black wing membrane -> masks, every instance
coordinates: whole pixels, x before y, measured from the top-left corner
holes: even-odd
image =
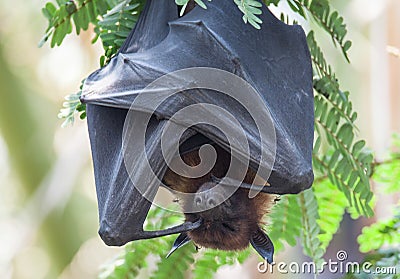
[[[162,177],[166,169],[166,163],[160,148],[162,130],[168,119],[180,110],[193,104],[208,103],[221,107],[237,117],[238,124],[231,123],[232,131],[244,130],[250,151],[250,166],[254,169],[273,168],[267,182],[274,187],[263,186],[262,192],[282,194],[297,193],[311,186],[313,179],[311,160],[312,153],[314,117],[311,62],[304,32],[300,26],[289,26],[276,19],[263,3],[260,17],[263,22],[261,31],[242,21],[242,14],[232,0],[217,0],[208,2],[206,10],[198,6],[179,19],[174,0],[147,0],[146,6],[141,14],[138,22],[118,54],[106,66],[89,75],[84,85],[81,101],[87,104],[87,113],[100,215],[100,234],[109,245],[120,245],[132,240],[159,236],[158,232],[143,232],[143,224],[159,184],[150,180],[148,184],[150,201],[141,196],[128,173],[123,161],[122,138],[123,123],[129,110],[134,111],[139,122],[143,114],[154,113],[146,131],[146,152],[157,175]],[[152,104],[141,101],[140,106],[132,106],[137,96],[163,94],[163,88],[148,88],[149,84],[168,73],[194,67],[219,69],[235,74],[248,82],[262,99],[262,104],[269,112],[274,124],[276,136],[276,157],[271,166],[264,166],[260,160],[261,147],[270,152],[274,148],[261,140],[253,119],[238,102],[223,94],[207,89],[186,90],[170,97],[153,111]],[[200,124],[190,128],[181,142],[200,134],[199,146],[208,140],[228,150],[229,143],[221,131],[209,125]],[[186,223],[170,232],[187,231],[197,224]],[[148,175],[137,166],[133,176],[142,177]],[[206,111],[210,116],[219,117],[211,111]],[[188,79],[182,82],[191,83],[197,81]],[[142,164],[138,158],[133,164]],[[235,150],[240,155],[242,150]]]

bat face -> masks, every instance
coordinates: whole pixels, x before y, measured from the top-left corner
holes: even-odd
[[[251,244],[259,248],[263,251],[268,251],[268,258],[272,261],[273,248],[272,243],[269,239],[262,231],[261,226],[264,215],[268,212],[272,205],[275,198],[272,194],[260,193],[253,198],[249,198],[249,190],[241,188],[237,189],[231,196],[227,195],[227,191],[232,190],[231,186],[218,185],[215,176],[222,177],[226,174],[227,166],[230,165],[230,158],[229,153],[215,145],[217,157],[216,163],[209,173],[201,177],[193,178],[189,178],[191,173],[186,173],[187,177],[184,177],[175,173],[169,169],[164,176],[164,181],[171,189],[186,193],[194,193],[189,198],[187,197],[180,200],[184,212],[190,212],[185,214],[186,221],[194,223],[200,221],[201,225],[197,228],[182,234],[178,238],[173,248],[172,252],[184,244],[191,240],[197,245],[202,247],[223,250],[242,250],[246,248]],[[199,165],[200,161],[198,150],[181,155],[184,162],[192,167]],[[250,169],[246,169],[247,173],[243,182],[252,183],[256,175]],[[261,241],[260,248],[253,240],[258,237]],[[261,245],[266,243],[270,245],[267,249]],[[244,167],[240,164],[233,164],[237,167]]]
[[[218,192],[225,190],[215,187],[215,183],[205,183],[199,189],[194,198],[194,207],[201,209],[208,206],[213,208],[195,213],[185,214],[186,220],[194,222],[199,219],[203,221],[200,227],[187,233],[189,237],[199,246],[223,250],[241,250],[246,248],[249,244],[252,234],[258,229],[260,220],[265,212],[259,212],[254,199],[248,199],[248,190],[239,189],[228,199],[224,201],[218,200],[224,196]],[[269,198],[266,194],[261,194],[267,199],[267,203]]]

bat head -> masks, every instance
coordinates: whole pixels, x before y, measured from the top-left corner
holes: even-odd
[[[202,226],[188,233],[190,237],[197,244],[201,246],[224,250],[238,250],[243,249],[248,246],[251,233],[258,228],[257,221],[254,214],[251,201],[246,195],[246,191],[240,189],[228,199],[224,200],[224,187],[215,187],[217,183],[211,182],[207,182],[200,187],[194,196],[193,201],[193,207],[198,209],[199,212],[186,214],[187,221],[194,221],[199,219],[203,220]]]
[[[175,250],[193,240],[195,244],[204,247],[222,250],[244,250],[250,243],[256,251],[269,263],[273,262],[274,247],[271,240],[259,227],[260,215],[255,207],[259,204],[260,200],[248,198],[248,191],[244,189],[239,189],[228,199],[224,200],[224,187],[216,187],[216,183],[212,182],[205,182],[198,190],[194,196],[191,206],[199,208],[199,212],[185,214],[187,221],[195,222],[201,220],[202,224],[196,229],[180,234],[176,240],[168,256],[172,254]]]

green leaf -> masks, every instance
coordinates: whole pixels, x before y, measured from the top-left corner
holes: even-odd
[[[318,236],[320,243],[319,247],[325,252],[334,235],[338,230],[346,208],[347,204],[347,200],[344,194],[340,191],[327,179],[325,179],[313,185],[313,188],[318,205],[318,215],[324,217],[318,219],[317,222],[320,228],[320,232]]]
[[[128,36],[131,30],[136,23],[138,18],[137,16],[141,9],[144,3],[132,1],[127,1],[125,0],[120,3],[112,8],[107,14],[103,15],[103,17],[98,23],[98,28],[94,30],[98,33],[98,34],[102,42],[105,52],[105,58],[100,62],[103,67],[118,51]]]
[[[176,4],[181,6],[185,5],[190,1],[188,0],[175,0],[175,2]]]
[[[267,229],[269,232],[269,236],[274,244],[275,248],[275,252],[283,249],[284,245],[283,241],[287,243],[292,246],[295,246],[297,242],[296,238],[300,236],[300,233],[302,229],[302,215],[297,199],[296,195],[286,195],[281,197],[281,200],[272,208],[272,212],[268,215],[271,221],[271,225]]]
[[[43,13],[48,20],[49,26],[44,37],[39,44],[40,47],[46,42],[51,35],[53,36],[51,42],[51,47],[60,46],[66,35],[72,32],[71,17],[75,25],[76,33],[79,34],[81,30],[87,30],[90,22],[97,23],[97,19],[100,15],[99,12],[103,9],[105,9],[105,5],[104,0],[80,0],[78,1],[57,1],[59,7],[57,8],[50,2],[46,3],[45,7],[42,9]],[[96,4],[100,4],[101,9],[96,9]]]
[[[332,38],[333,42],[339,45],[346,60],[349,62],[348,51],[351,46],[351,42],[344,39],[347,33],[347,30],[343,17],[341,17],[337,11],[331,11],[330,2],[325,0],[314,1],[302,0],[288,0],[292,5],[301,6],[309,12],[316,21]]]
[[[51,20],[53,18],[56,11],[56,7],[50,2],[46,3],[46,4],[44,8],[42,8],[42,12],[45,17],[49,20]]]
[[[302,228],[301,239],[304,252],[309,257],[318,265],[323,261],[322,257],[324,253],[323,249],[320,248],[321,244],[318,236],[320,232],[320,228],[317,222],[319,218],[318,205],[313,189],[308,189],[299,194],[298,195],[298,201],[300,208],[301,212]]]
[[[196,279],[209,278],[213,278],[216,272],[222,267],[228,265],[232,265],[238,263],[242,264],[251,254],[251,250],[247,249],[243,251],[238,252],[226,251],[222,251],[207,249],[204,252],[200,250],[200,254],[198,259],[196,260],[195,265],[193,272],[193,278]]]
[[[242,18],[245,23],[250,23],[254,28],[259,29],[261,28],[260,23],[261,25],[262,21],[257,15],[263,14],[261,9],[262,5],[260,2],[253,0],[234,0],[235,4],[238,6],[239,10],[243,13],[243,17]]]
[[[331,68],[326,61],[322,52],[315,40],[313,30],[307,36],[307,40],[312,58],[314,73],[314,90],[316,91],[315,102],[315,113],[316,133],[322,139],[327,139],[320,145],[327,145],[327,150],[323,150],[325,154],[329,154],[329,156],[323,156],[314,152],[313,157],[313,165],[320,173],[323,176],[329,177],[331,181],[347,198],[351,206],[355,207],[359,214],[367,214],[366,206],[367,204],[366,198],[371,192],[369,181],[369,176],[371,172],[371,163],[373,159],[371,152],[366,149],[363,141],[354,142],[356,128],[354,122],[356,117],[352,109],[352,104],[348,98],[349,93],[341,91],[336,77]],[[332,20],[338,15],[334,14]]]
[[[203,1],[201,0],[195,0],[195,1],[198,5],[204,9],[207,9],[207,7]]]
[[[400,207],[396,207],[394,216],[390,219],[384,221],[380,221],[370,226],[365,227],[362,229],[362,233],[357,239],[360,245],[360,251],[364,253],[382,248],[384,244],[385,245],[400,245]]]
[[[190,265],[195,261],[193,257],[196,250],[193,244],[184,246],[175,252],[167,259],[161,259],[158,264],[156,271],[152,274],[151,279],[166,279],[175,278],[180,279],[178,278],[185,279],[185,272],[189,269]],[[172,261],[175,264],[171,264]],[[172,245],[172,241],[170,244]]]
[[[74,122],[74,117],[76,114],[80,114],[80,119],[84,119],[86,116],[86,106],[80,102],[79,98],[80,98],[82,92],[81,90],[75,94],[71,94],[65,97],[65,102],[63,103],[63,107],[60,111],[58,115],[59,118],[64,120],[62,127],[66,127],[67,125],[75,123]],[[81,83],[81,85],[80,89],[83,89],[82,88],[84,81],[84,79]]]

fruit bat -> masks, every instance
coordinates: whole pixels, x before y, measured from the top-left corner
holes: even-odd
[[[260,193],[253,198],[248,197],[248,189],[239,188],[233,195],[226,199],[220,194],[225,188],[216,189],[216,184],[225,176],[231,159],[228,152],[216,145],[217,155],[217,160],[210,171],[201,177],[191,178],[195,175],[179,175],[168,168],[163,178],[166,186],[178,191],[178,193],[195,193],[193,199],[182,199],[183,212],[188,212],[187,206],[197,206],[200,210],[194,213],[185,213],[186,221],[196,222],[199,218],[203,221],[201,226],[188,232],[181,233],[176,240],[168,256],[180,247],[192,240],[199,246],[223,250],[241,250],[246,248],[250,243],[268,262],[272,263],[273,245],[270,239],[261,229],[263,216],[268,213],[276,198],[272,194]],[[198,150],[187,152],[181,152],[180,155],[188,166],[200,166],[201,161]],[[245,169],[246,173],[243,183],[253,183],[256,179],[256,173],[238,161],[233,165],[237,168]],[[189,139],[188,143],[193,146],[193,139]],[[257,183],[264,183],[261,179]],[[235,169],[235,174],[240,170]]]
[[[145,239],[180,233],[171,252],[191,240],[200,246],[229,250],[242,249],[250,243],[263,258],[272,263],[273,243],[260,228],[262,215],[268,212],[274,194],[296,194],[312,186],[313,179],[312,162],[313,128],[314,119],[311,60],[304,32],[299,25],[288,26],[280,21],[262,4],[261,31],[243,22],[241,12],[232,0],[215,0],[207,3],[207,10],[197,6],[180,18],[174,0],[148,0],[137,23],[116,56],[105,66],[91,74],[84,83],[80,102],[86,103],[88,128],[92,152],[100,222],[99,234],[107,245],[122,245],[130,241]],[[144,231],[143,225],[155,195],[160,185],[174,191],[192,194],[192,198],[182,200],[182,206],[186,221],[181,225],[157,231]],[[219,94],[218,88],[189,87],[200,82],[195,74],[168,79],[160,86],[150,86],[156,81],[170,73],[194,68],[209,80],[215,78],[209,69],[218,69],[245,80],[254,90],[256,98],[242,91],[240,85],[221,79],[218,84],[230,85],[245,101],[241,103],[224,94]],[[182,177],[168,166],[180,158],[193,168],[203,145],[212,145],[217,155],[215,167],[202,176],[195,179],[181,181]],[[192,125],[191,118],[208,118],[227,126],[233,138],[226,136],[220,128],[198,121]],[[224,109],[226,115],[215,109],[192,110],[183,117],[174,118],[180,111],[193,108],[193,104],[205,104]],[[236,162],[236,171],[245,173],[242,179],[232,178],[226,170],[227,161]],[[273,123],[266,140],[260,131],[257,117]],[[170,135],[168,140],[163,140],[164,130],[170,127],[186,127],[184,132]],[[232,185],[239,187],[228,198],[220,199]],[[172,86],[177,93],[164,98]],[[251,198],[249,193],[255,189],[262,192]],[[205,206],[203,211],[187,210]],[[135,137],[144,130],[144,137]],[[258,112],[254,115],[249,107]],[[243,131],[244,139],[238,136]],[[226,153],[232,155],[228,161]],[[249,154],[246,162],[244,154]]]

